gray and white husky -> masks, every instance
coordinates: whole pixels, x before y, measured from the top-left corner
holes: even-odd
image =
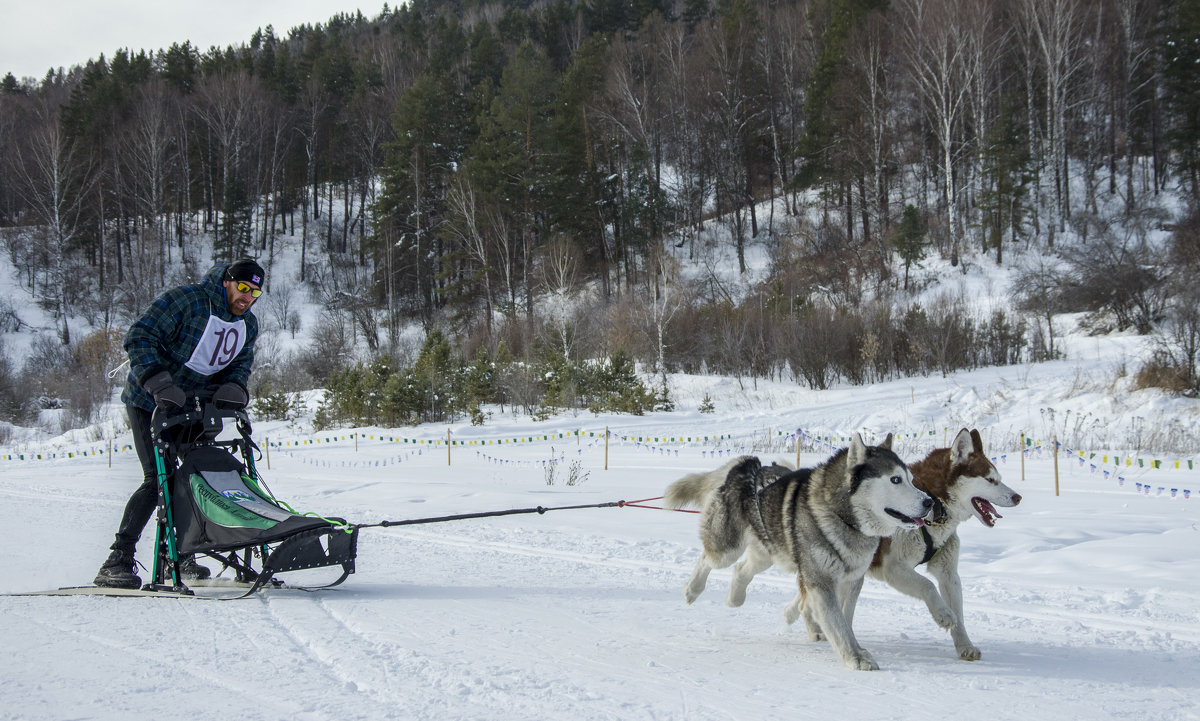
[[[891,433],[879,446],[867,446],[857,433],[848,449],[843,449],[815,468],[791,471],[777,464],[764,468],[756,457],[743,456],[714,471],[688,475],[669,486],[663,499],[666,507],[703,506],[699,530],[704,550],[685,589],[686,602],[691,603],[703,592],[711,569],[728,567],[745,554],[745,558],[735,566],[726,605],[737,607],[744,603],[746,587],[755,575],[775,565],[797,576],[799,591],[798,613],[803,616],[811,640],[827,638],[845,665],[851,669],[874,670],[879,668],[870,654],[858,644],[842,606],[849,592],[862,581],[882,538],[901,530],[920,528],[934,501],[915,486],[909,469],[891,449]]]
[[[973,661],[981,658],[981,651],[970,640],[965,629],[962,588],[958,570],[960,544],[957,529],[959,524],[974,517],[990,529],[1000,516],[995,507],[1013,507],[1020,503],[1021,496],[1001,481],[1000,473],[986,455],[979,432],[964,428],[957,434],[950,447],[932,450],[923,460],[910,464],[915,485],[935,499],[933,510],[920,529],[902,531],[882,540],[869,570],[871,576],[884,581],[901,592],[924,601],[936,623],[950,631],[960,659]],[[856,603],[862,584],[861,578],[844,600],[845,617],[852,623]],[[798,615],[802,600],[798,594],[786,614],[791,624]],[[915,569],[923,564],[937,582],[937,586]]]

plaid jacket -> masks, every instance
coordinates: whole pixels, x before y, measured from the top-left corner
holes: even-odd
[[[251,371],[258,328],[257,320],[250,309],[238,317],[229,310],[221,280],[228,264],[219,264],[211,268],[200,283],[170,289],[153,301],[147,311],[131,325],[125,337],[124,346],[130,360],[130,371],[121,398],[126,405],[152,411],[156,405],[141,383],[164,369],[169,372],[175,384],[189,394],[213,384],[233,382],[246,388]],[[210,315],[225,321],[245,320],[246,340],[241,350],[227,366],[212,375],[203,375],[186,366],[207,326]]]

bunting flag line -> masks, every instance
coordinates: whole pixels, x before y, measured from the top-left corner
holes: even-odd
[[[782,451],[829,453],[847,445],[854,433],[797,428],[793,430],[765,428],[739,434],[718,434],[682,431],[653,434],[628,432],[618,429],[586,430],[581,428],[538,433],[502,434],[488,437],[456,438],[449,429],[444,436],[413,437],[381,432],[361,432],[315,433],[309,437],[264,438],[263,445],[298,461],[320,467],[365,467],[398,464],[425,450],[456,448],[488,449],[576,441],[577,455],[604,444],[629,446],[649,454],[675,458],[693,454],[704,459],[725,459],[738,455]],[[1127,487],[1124,471],[1142,473],[1196,470],[1196,459],[1167,460],[1139,455],[1078,450],[1062,443],[1022,436],[1024,444],[1020,451],[1024,458],[1045,459],[1051,451],[1106,481],[1115,479],[1119,488]],[[25,447],[0,449],[0,462],[60,462],[130,453],[135,449],[129,442],[102,446],[95,444],[73,449]],[[312,456],[308,451],[354,448],[357,453],[360,444],[397,445],[408,452],[370,460],[334,460]],[[1192,489],[1174,483],[1154,484],[1138,482],[1131,486],[1138,494],[1190,499]],[[892,433],[898,439],[939,444],[938,429]],[[512,461],[489,450],[478,455],[491,463],[530,463],[536,466],[540,461]],[[992,457],[993,462],[1007,463],[1007,452]]]

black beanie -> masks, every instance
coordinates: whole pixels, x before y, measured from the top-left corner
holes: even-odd
[[[265,278],[265,273],[260,265],[252,259],[247,258],[243,258],[230,265],[226,271],[225,278],[232,281],[239,281],[256,284],[261,289]]]

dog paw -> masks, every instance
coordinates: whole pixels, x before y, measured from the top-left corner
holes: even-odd
[[[745,592],[738,594],[731,593],[726,600],[726,605],[731,608],[737,608],[743,605],[745,601]]]
[[[879,666],[868,652],[864,650],[845,660],[845,665],[852,670],[871,671],[879,670]]]
[[[939,627],[949,630],[955,627],[958,623],[958,619],[955,613],[947,606],[943,605],[942,607],[931,609],[931,615]]]
[[[968,661],[978,661],[982,658],[981,650],[973,645],[968,645],[958,649],[960,659]]]

